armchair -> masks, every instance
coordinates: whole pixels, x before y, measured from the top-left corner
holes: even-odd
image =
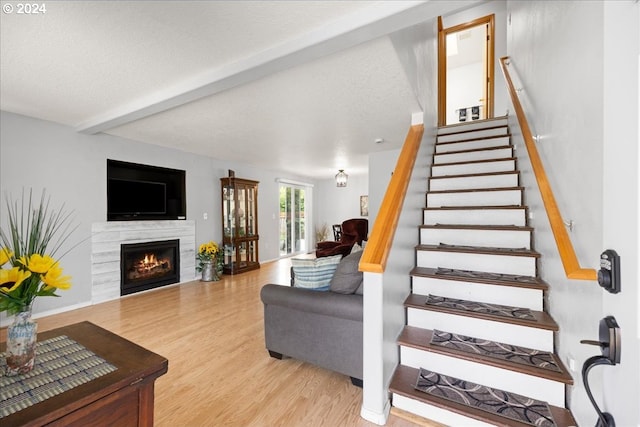
[[[317,244],[316,257],[325,257],[339,254],[345,256],[350,253],[354,244],[357,243],[362,246],[362,240],[367,240],[368,230],[368,220],[361,218],[348,219],[342,223],[342,233],[339,241],[332,241],[318,242]]]

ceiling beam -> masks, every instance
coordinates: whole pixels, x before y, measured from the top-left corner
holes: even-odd
[[[418,1],[386,2],[377,3],[368,8],[332,21],[321,27],[279,44],[241,60],[219,67],[201,75],[149,95],[90,119],[76,127],[76,131],[87,134],[96,134],[221,92],[259,79],[278,72],[340,51],[408,27],[433,19],[442,14],[468,7],[481,0],[460,0],[447,2],[433,1]]]

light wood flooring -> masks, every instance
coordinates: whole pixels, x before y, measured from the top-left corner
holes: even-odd
[[[293,359],[277,360],[269,357],[264,345],[263,308],[259,295],[261,287],[268,283],[288,284],[290,261],[286,259],[262,265],[259,270],[233,276],[224,275],[221,281],[207,283],[196,281],[139,294],[56,315],[37,319],[39,332],[85,320],[90,321],[169,359],[169,372],[156,381],[155,410],[155,426],[193,426],[375,426],[359,416],[363,390],[351,385],[349,378]],[[387,426],[401,427],[417,425],[391,414]],[[0,341],[6,341],[6,329],[1,329]]]

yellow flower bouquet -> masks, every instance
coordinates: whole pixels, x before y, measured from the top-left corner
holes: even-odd
[[[197,255],[198,264],[195,269],[200,273],[203,269],[205,263],[212,263],[215,267],[218,260],[222,252],[220,247],[214,240],[209,242],[200,244]]]
[[[28,373],[33,369],[36,355],[37,325],[31,318],[32,303],[37,296],[57,296],[57,289],[69,289],[71,285],[70,277],[63,275],[63,270],[54,256],[73,230],[69,225],[70,215],[61,210],[52,212],[49,207],[49,200],[43,191],[39,205],[32,204],[32,191],[26,201],[24,191],[20,205],[7,197],[8,231],[0,227],[0,311],[15,315],[13,322],[7,327],[7,345],[5,354],[6,362],[5,374],[9,376]],[[53,238],[59,238],[57,243],[53,244]]]
[[[37,296],[55,296],[58,289],[68,290],[71,285],[70,277],[63,275],[62,267],[54,256],[75,228],[70,227],[70,213],[66,213],[62,210],[52,211],[49,206],[49,200],[43,192],[39,205],[33,205],[31,191],[26,201],[23,193],[20,205],[7,197],[8,231],[0,227],[0,237],[2,246],[0,250],[0,312],[7,311],[10,315],[29,309]],[[51,241],[58,237],[56,244]]]

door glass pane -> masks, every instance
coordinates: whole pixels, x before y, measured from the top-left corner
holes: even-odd
[[[295,223],[294,221],[295,232],[293,233],[295,237],[294,243],[295,251],[297,252],[301,252],[306,250],[305,241],[305,233],[304,204],[304,189],[294,189],[294,204],[295,208],[294,211]]]
[[[283,256],[307,251],[306,243],[305,202],[305,189],[286,185],[280,185],[280,255]]]

